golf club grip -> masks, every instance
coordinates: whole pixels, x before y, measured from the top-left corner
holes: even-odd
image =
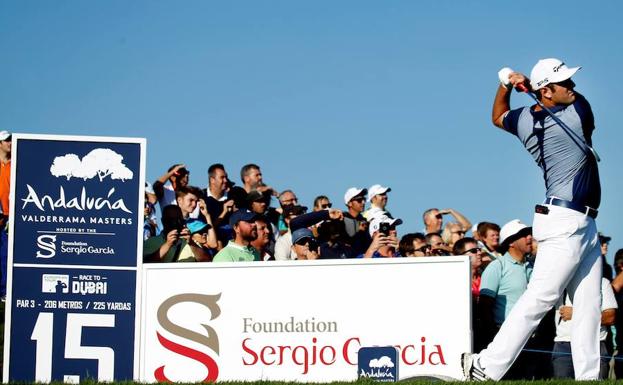
[[[529,92],[529,91],[525,84],[523,83],[519,83],[521,84],[517,84],[515,88],[520,92],[530,93]]]

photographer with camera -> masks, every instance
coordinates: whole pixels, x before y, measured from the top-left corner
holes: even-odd
[[[175,205],[168,205],[163,208],[162,217],[163,230],[159,235],[150,238],[143,243],[143,256],[144,262],[198,262],[211,261],[211,255],[199,245],[194,242],[191,238],[191,233],[185,225],[185,221],[181,209]]]
[[[402,220],[392,218],[386,215],[381,215],[371,219],[369,230],[372,240],[371,244],[365,253],[357,257],[362,258],[367,258],[400,257],[399,253],[397,252],[399,245],[397,234],[396,226],[402,224]]]

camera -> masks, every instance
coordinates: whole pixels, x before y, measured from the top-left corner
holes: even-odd
[[[379,228],[379,232],[385,235],[386,236],[388,236],[390,231],[390,224],[386,222],[382,222],[384,223],[380,223]]]

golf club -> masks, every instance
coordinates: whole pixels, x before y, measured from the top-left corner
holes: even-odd
[[[600,162],[601,159],[594,148],[586,143],[563,122],[549,109],[543,105],[543,104],[523,83],[518,85],[514,88],[516,88],[518,92],[523,92],[529,95],[541,108],[547,112],[550,116],[571,138],[580,148],[586,147],[594,156],[597,162]]]

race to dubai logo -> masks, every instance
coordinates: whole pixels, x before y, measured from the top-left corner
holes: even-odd
[[[190,330],[174,323],[168,318],[168,311],[175,305],[182,303],[194,303],[202,305],[206,307],[210,310],[211,315],[210,322],[220,316],[221,310],[217,303],[221,297],[221,293],[214,295],[210,295],[190,293],[186,293],[173,296],[164,301],[159,307],[157,313],[158,325],[168,332],[174,335],[200,344],[210,349],[218,356],[219,354],[219,341],[217,333],[211,326],[202,323],[201,326],[206,330],[207,335]],[[219,369],[215,360],[208,354],[169,340],[157,331],[156,333],[159,343],[168,350],[196,361],[204,365],[207,370],[207,374],[205,378],[196,382],[215,382],[218,377]],[[154,370],[154,377],[159,382],[174,382],[167,378],[164,372],[165,364]]]
[[[55,157],[50,169],[51,174],[56,177],[66,177],[69,181],[72,177],[86,180],[98,176],[101,183],[109,175],[111,179],[123,181],[133,179],[133,173],[123,162],[123,156],[110,149],[98,148],[90,152],[81,159],[75,154],[71,153],[61,156]]]

